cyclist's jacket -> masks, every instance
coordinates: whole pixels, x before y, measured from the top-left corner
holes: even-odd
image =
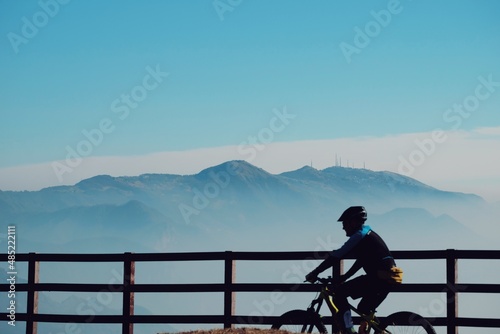
[[[387,246],[381,237],[376,233],[367,225],[363,225],[361,229],[355,232],[345,243],[341,248],[330,252],[329,257],[317,268],[322,271],[333,265],[335,260],[350,257],[355,258],[357,263],[361,265],[365,272],[370,276],[376,277],[379,270],[388,270],[395,266],[395,262]]]

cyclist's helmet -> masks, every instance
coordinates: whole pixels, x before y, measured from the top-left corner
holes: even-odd
[[[362,206],[351,206],[343,212],[341,216],[339,217],[338,221],[341,222],[352,219],[358,219],[364,222],[367,220],[367,214],[366,209]]]

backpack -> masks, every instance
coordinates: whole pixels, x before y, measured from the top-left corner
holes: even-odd
[[[377,273],[379,278],[391,284],[401,284],[403,279],[403,270],[399,267],[394,266],[388,270],[379,270]]]

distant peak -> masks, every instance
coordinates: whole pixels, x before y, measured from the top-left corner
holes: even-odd
[[[218,165],[204,169],[198,175],[202,176],[206,175],[210,173],[226,172],[232,175],[239,175],[243,176],[256,175],[264,175],[268,176],[270,173],[243,160],[231,160],[233,161],[228,161]]]
[[[77,183],[76,186],[82,186],[97,185],[101,185],[108,184],[114,180],[113,176],[107,175],[98,175],[87,179],[85,179]]]
[[[300,178],[313,179],[319,180],[321,177],[321,172],[318,170],[310,166],[306,165],[296,170],[291,171],[282,173],[280,175],[291,178],[300,179]]]
[[[235,167],[239,167],[248,165],[254,167],[254,166],[242,160],[230,160],[232,161],[227,161],[217,165],[206,168],[200,171],[199,174],[203,174],[213,170],[217,170],[228,169]]]
[[[317,169],[309,165],[306,165],[302,167],[297,170],[298,171],[317,171]]]

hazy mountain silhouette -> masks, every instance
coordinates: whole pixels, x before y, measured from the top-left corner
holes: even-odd
[[[340,167],[332,167],[321,170],[306,166],[297,170],[274,175],[243,161],[230,161],[206,169],[195,175],[148,174],[132,177],[114,177],[103,175],[90,178],[71,186],[50,187],[37,191],[0,191],[0,211],[3,226],[16,224],[20,237],[33,242],[22,247],[27,251],[46,250],[55,244],[59,250],[65,245],[75,244],[74,248],[84,252],[86,239],[90,249],[91,240],[101,239],[100,247],[93,247],[86,252],[120,251],[129,244],[135,250],[175,250],[178,245],[185,250],[190,244],[205,245],[231,246],[230,240],[240,238],[294,230],[322,228],[324,223],[334,221],[345,208],[351,205],[366,205],[370,217],[383,226],[405,227],[397,233],[406,231],[413,233],[436,227],[435,234],[442,234],[453,230],[462,236],[469,232],[463,219],[468,219],[479,212],[491,211],[490,205],[477,195],[439,190],[409,177],[390,172]],[[219,241],[226,236],[226,242]]]
[[[498,248],[496,241],[474,232],[489,229],[475,226],[491,226],[500,212],[499,203],[489,204],[477,195],[443,191],[408,177],[389,172],[339,167],[317,170],[308,166],[276,175],[243,161],[230,161],[207,169],[194,175],[146,174],[133,177],[114,177],[103,175],[90,178],[71,186],[50,187],[39,191],[0,191],[0,229],[5,232],[8,225],[16,225],[17,252],[98,253],[121,252],[166,252],[230,250],[332,250],[345,242],[346,238],[337,219],[345,208],[352,205],[364,205],[368,211],[368,224],[383,237],[392,249]],[[220,282],[221,273],[210,266],[200,270],[201,263],[188,268],[182,264],[169,263],[150,266],[138,265],[138,274],[158,282],[185,282],[187,278],[203,277],[203,281]],[[258,271],[250,264],[238,263],[238,273],[243,281],[263,280],[261,273],[266,271],[265,280],[280,282],[291,265],[286,263],[260,265]],[[76,295],[62,301],[53,301],[49,295],[41,294],[41,307],[44,312],[53,313],[61,309],[75,312],[89,300]],[[154,313],[166,314],[182,305],[181,295],[150,301]],[[43,272],[44,279],[61,281],[70,276],[70,268],[59,266]],[[184,306],[191,312],[203,314],[217,302],[207,298]],[[82,281],[94,279],[95,271],[90,270],[77,274]],[[93,327],[82,327],[82,331],[105,332],[110,328],[97,325]],[[137,304],[137,314],[150,314],[149,308]],[[48,331],[58,332],[63,329],[57,325],[45,325]],[[153,327],[136,332],[154,332],[168,327]],[[0,323],[0,331],[12,329]],[[0,266],[0,278],[6,277]],[[103,312],[116,312],[107,308]]]

